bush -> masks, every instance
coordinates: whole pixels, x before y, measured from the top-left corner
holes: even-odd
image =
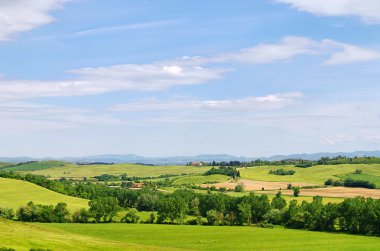
[[[124,217],[123,217],[121,221],[127,223],[138,223],[140,218],[139,214],[138,216],[139,211],[137,209],[133,208],[129,210],[128,211]]]
[[[332,186],[333,184],[333,180],[331,179],[327,179],[329,180],[325,181],[324,185],[328,186]]]
[[[12,248],[0,247],[0,251],[14,251],[16,250]]]
[[[2,218],[9,219],[13,219],[15,215],[14,212],[14,210],[9,208],[1,208],[0,206],[0,217]]]
[[[295,171],[293,170],[286,170],[282,169],[278,169],[276,170],[271,170],[270,169],[269,174],[280,175],[282,176],[287,175],[294,175],[295,173]]]
[[[257,222],[256,227],[265,228],[273,228],[273,224],[269,223],[265,221],[263,221],[258,223]]]
[[[234,190],[236,192],[243,192],[244,190],[244,184],[243,183],[239,183],[238,186],[237,184]]]
[[[354,180],[350,178],[346,178],[348,179],[345,179],[343,184],[344,184],[345,187],[359,187],[371,189],[376,189],[376,185],[373,183],[368,182],[370,181],[362,180]]]

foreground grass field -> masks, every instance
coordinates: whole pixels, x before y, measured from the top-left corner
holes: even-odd
[[[41,204],[54,205],[59,202],[63,202],[67,203],[68,207],[72,212],[75,210],[88,207],[88,201],[84,199],[63,195],[25,181],[10,179],[0,178],[0,207],[5,207],[10,208],[17,209],[21,206],[25,206],[30,200],[37,204]]]
[[[380,183],[380,165],[378,164],[371,165],[361,164],[344,164],[342,165],[319,165],[307,168],[299,168],[292,166],[263,166],[247,168],[243,168],[239,169],[242,178],[251,180],[270,181],[302,182],[305,182],[319,184],[323,184],[328,179],[337,180],[339,176],[345,175],[349,175],[353,178],[360,179],[364,177],[360,175],[356,176],[353,174],[356,169],[360,169],[363,173],[362,175],[371,175],[371,182]],[[297,172],[293,175],[287,175],[283,176],[268,174],[269,170],[276,170],[281,168],[287,170],[294,170]]]
[[[131,164],[98,165],[78,165],[70,163],[66,163],[64,166],[54,167],[46,169],[33,171],[29,173],[49,176],[55,178],[65,177],[74,178],[92,177],[104,174],[116,175],[120,175],[125,173],[130,177],[134,176],[141,177],[157,177],[161,175],[170,174],[202,174],[211,168],[209,167],[178,166],[150,166]]]
[[[28,251],[32,248],[48,249],[56,251],[63,250],[74,250],[78,251],[93,250],[103,251],[126,250],[162,250],[156,247],[150,247],[146,245],[142,245],[117,241],[103,239],[101,238],[88,236],[84,235],[72,234],[68,232],[44,227],[48,225],[39,226],[17,222],[7,221],[0,219],[0,229],[1,233],[0,238],[0,247],[14,248],[17,251]]]
[[[89,238],[96,239],[100,243],[106,243],[105,240],[119,242],[129,245],[137,249],[143,249],[156,247],[162,250],[184,249],[191,250],[304,250],[380,250],[380,239],[376,237],[355,236],[340,234],[335,234],[292,230],[280,228],[270,229],[266,229],[250,227],[225,227],[191,226],[158,225],[140,224],[99,224],[95,225],[87,224],[28,224],[27,227],[34,227],[43,231],[48,231],[56,234],[61,233],[69,233],[66,239],[70,239],[73,235],[77,238]],[[115,246],[114,250],[125,250]],[[3,235],[0,239],[7,237]]]

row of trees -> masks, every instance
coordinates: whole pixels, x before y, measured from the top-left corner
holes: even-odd
[[[356,180],[349,178],[347,178],[343,180],[336,180],[328,179],[324,184],[328,186],[337,186],[354,187],[358,187],[372,189],[376,189],[376,184],[365,180]]]
[[[353,157],[353,158],[342,156],[332,157],[334,158],[327,157],[323,157],[318,160],[289,159],[284,160],[280,160],[270,161],[257,159],[257,160],[245,162],[241,161],[217,162],[214,161],[210,163],[205,163],[206,165],[215,166],[228,166],[239,167],[262,166],[277,166],[294,165],[297,167],[301,167],[305,168],[310,167],[316,165],[327,165],[350,164],[380,164],[380,158],[376,157]]]
[[[241,197],[232,197],[221,193],[211,194],[198,194],[191,190],[177,190],[171,194],[153,193],[135,194],[138,198],[146,204],[140,211],[157,211],[157,220],[153,212],[145,223],[199,224],[220,225],[246,225],[257,224],[262,226],[283,225],[290,228],[304,229],[322,231],[338,231],[356,234],[380,235],[380,200],[360,197],[345,200],[338,204],[322,204],[322,197],[316,196],[311,203],[304,201],[300,204],[294,199],[288,204],[279,192],[271,201],[266,194],[260,195],[251,194]],[[120,203],[116,197],[100,197],[89,202],[89,209],[82,209],[70,215],[65,203],[59,203],[55,206],[41,205],[30,202],[25,206],[19,208],[15,214],[12,209],[0,209],[0,217],[11,219],[16,218],[21,221],[34,222],[76,222],[80,223],[95,222],[112,222],[115,215],[121,210]],[[135,223],[139,222],[139,214],[137,208],[130,208],[120,222]],[[194,217],[190,220],[185,221],[189,215]],[[205,223],[203,219],[208,219]]]

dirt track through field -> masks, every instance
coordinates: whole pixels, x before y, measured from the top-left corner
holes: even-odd
[[[316,186],[316,184],[300,182],[279,182],[257,181],[248,180],[242,179],[237,182],[227,181],[222,183],[208,184],[204,184],[200,186],[205,187],[209,187],[214,186],[218,189],[224,187],[227,189],[234,189],[239,183],[243,183],[245,191],[256,191],[259,193],[264,193],[275,194],[281,189],[282,194],[287,195],[293,195],[293,190],[287,190],[288,183],[290,183],[294,186],[298,186],[301,187],[301,196],[316,196],[318,195],[324,197],[335,197],[352,198],[357,196],[370,197],[376,199],[380,199],[380,189],[351,188],[345,187],[334,187],[320,188],[302,189],[302,187],[311,186]],[[264,188],[264,191],[261,189]]]
[[[200,186],[205,187],[209,187],[214,186],[219,189],[220,187],[224,187],[228,189],[230,188],[233,189],[240,183],[244,183],[244,189],[248,191],[258,190],[262,190],[263,187],[265,191],[266,190],[270,190],[287,189],[288,184],[290,183],[294,186],[304,187],[307,186],[316,186],[316,184],[301,182],[279,182],[259,181],[255,181],[243,179],[237,182],[229,181],[227,181],[222,183],[208,184],[204,184]]]
[[[301,189],[301,196],[316,196],[318,195],[324,197],[337,197],[352,198],[357,196],[370,197],[376,199],[380,199],[380,190],[378,189],[353,188],[341,187],[328,187],[330,188],[325,188],[305,189]],[[289,195],[293,195],[293,191],[291,190],[282,190],[282,194]],[[265,191],[265,193],[275,194],[278,191]]]

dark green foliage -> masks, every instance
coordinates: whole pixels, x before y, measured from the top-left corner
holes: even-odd
[[[90,213],[87,209],[83,208],[75,212],[74,213],[72,216],[72,221],[75,223],[88,223],[90,218],[91,218],[91,214]]]
[[[102,218],[104,223],[105,222],[112,222],[113,217],[120,211],[119,203],[117,199],[118,198],[107,196],[109,197],[100,197],[90,201],[89,204],[90,208],[89,211],[91,215],[95,218],[96,222],[100,222]]]
[[[209,225],[218,226],[223,224],[224,217],[223,213],[217,211],[212,209],[212,210],[207,211],[206,215],[207,219]]]
[[[16,250],[12,248],[0,247],[0,251],[16,251]]]
[[[280,190],[272,200],[271,204],[272,208],[281,210],[282,209],[286,207],[287,203],[285,199],[281,196],[281,193]]]
[[[293,187],[293,189],[294,193],[293,193],[295,197],[299,197],[300,193],[300,188],[298,187]]]
[[[140,212],[137,209],[133,208],[131,209],[128,210],[128,211],[122,219],[122,222],[129,223],[135,223],[135,224],[139,222],[140,217],[138,213]],[[154,217],[154,214],[153,215]]]
[[[121,177],[107,174],[103,174],[99,176],[95,176],[95,178],[99,181],[113,181],[121,179],[119,178]]]
[[[361,174],[364,172],[362,170],[358,169],[357,168],[354,172],[354,174]]]
[[[276,170],[271,170],[270,169],[269,174],[279,175],[281,176],[290,175],[294,175],[295,173],[295,171],[293,170],[286,170],[282,169],[278,169]]]
[[[365,180],[354,180],[350,178],[347,178],[342,181],[338,180],[334,181],[331,179],[329,179],[323,184],[328,185],[337,186],[354,187],[358,187],[372,189],[376,189],[376,185],[375,184]],[[357,169],[355,172],[358,171]]]
[[[346,178],[348,179],[345,179],[343,184],[344,184],[345,187],[359,187],[372,189],[376,189],[376,185],[373,183],[368,182],[370,181],[360,180],[354,180],[350,178]]]
[[[0,206],[0,217],[2,218],[9,219],[13,219],[15,215],[14,212],[14,210],[10,208],[1,208]]]
[[[243,183],[239,183],[239,184],[235,186],[234,191],[237,192],[243,192],[244,190],[244,184]]]
[[[18,220],[28,222],[39,222],[48,223],[55,222],[60,223],[69,222],[69,213],[66,203],[61,203],[63,202],[58,203],[55,207],[51,205],[46,205],[34,204],[31,200],[26,206],[20,207],[17,211],[16,215]]]
[[[226,166],[222,166],[218,168],[213,167],[204,174],[205,175],[210,175],[217,174],[229,176],[233,178],[241,177],[240,176],[240,172],[234,167]]]

